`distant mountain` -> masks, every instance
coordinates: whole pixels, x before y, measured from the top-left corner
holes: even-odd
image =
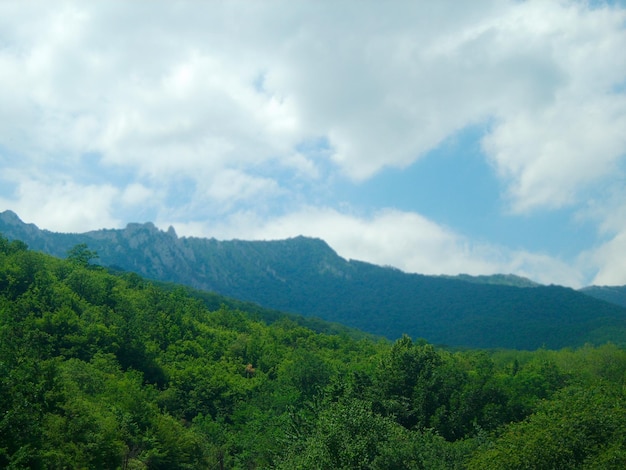
[[[593,297],[599,299],[621,306],[626,308],[626,286],[590,286],[580,289],[580,292]]]
[[[395,339],[404,333],[438,344],[467,347],[493,347],[533,349],[543,346],[554,348],[609,341],[621,344],[626,343],[626,309],[571,289],[558,286],[519,287],[500,283],[470,282],[464,279],[408,274],[396,269],[341,258],[323,240],[301,237],[277,241],[220,241],[213,239],[178,237],[172,228],[162,232],[151,223],[127,225],[126,229],[93,231],[81,234],[62,234],[38,229],[35,225],[23,223],[16,214],[9,211],[0,214],[0,232],[9,238],[23,240],[33,249],[64,257],[68,249],[81,243],[98,252],[100,264],[135,272],[152,279],[179,283],[246,301],[255,302],[267,308],[313,316]]]
[[[456,279],[476,283],[489,284],[506,285],[516,287],[537,287],[541,285],[527,278],[511,274],[480,275],[474,276],[466,274],[460,274],[455,276],[450,276],[446,275],[442,276],[451,279]]]

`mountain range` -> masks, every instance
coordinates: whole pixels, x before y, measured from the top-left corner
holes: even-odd
[[[183,284],[199,290],[209,291],[244,301],[255,302],[263,307],[320,318],[393,339],[405,334],[437,344],[460,347],[534,349],[541,347],[558,348],[610,341],[619,344],[626,344],[626,288],[593,286],[580,291],[556,285],[545,286],[511,275],[481,276],[430,276],[406,273],[396,269],[342,258],[322,240],[304,237],[273,241],[216,240],[212,238],[178,237],[173,227],[164,232],[151,223],[133,223],[122,229],[105,229],[78,234],[51,232],[23,222],[13,211],[0,212],[0,231],[5,237],[23,241],[32,249],[63,258],[72,247],[83,244],[98,254],[97,262],[112,269],[130,271],[152,279]]]

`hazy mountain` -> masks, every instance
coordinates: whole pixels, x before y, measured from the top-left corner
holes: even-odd
[[[435,343],[469,347],[556,348],[610,340],[621,344],[626,336],[626,309],[568,288],[557,286],[520,287],[498,283],[472,282],[458,278],[409,274],[396,269],[341,258],[323,240],[300,237],[277,241],[220,241],[213,239],[178,237],[173,229],[161,231],[152,224],[129,224],[125,229],[93,231],[81,234],[61,234],[39,229],[31,224],[24,224],[13,212],[0,213],[0,230],[6,237],[23,240],[33,249],[63,257],[69,248],[81,243],[98,252],[100,264],[136,272],[149,278],[180,283],[247,301],[253,301],[265,307],[313,316],[394,338],[406,333],[415,338],[421,337]]]
[[[626,307],[626,286],[589,286],[579,290],[583,293],[608,302],[625,307]]]
[[[516,287],[536,287],[541,285],[527,278],[511,274],[478,275],[474,276],[466,274],[460,274],[455,276],[450,276],[446,275],[442,276],[451,279],[463,280],[464,281],[476,283],[506,285]]]

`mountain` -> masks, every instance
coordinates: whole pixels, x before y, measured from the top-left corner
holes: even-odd
[[[456,279],[476,283],[489,284],[506,285],[516,287],[536,287],[541,285],[527,278],[511,274],[478,275],[476,276],[465,274],[460,274],[455,276],[444,275],[442,276],[450,279]]]
[[[206,305],[222,299],[186,288],[147,280],[138,275],[89,265],[86,247],[75,247],[67,260],[29,250],[23,242],[0,238],[0,468],[11,469],[263,469],[377,469],[626,468],[623,452],[626,403],[623,387],[626,370],[626,350],[611,344],[553,351],[452,351],[404,336],[393,343],[363,336],[353,338],[331,327],[318,334],[285,313],[274,319],[272,312]]]
[[[341,258],[323,240],[301,237],[276,241],[232,241],[177,236],[173,228],[163,232],[150,223],[129,225],[124,229],[107,229],[78,234],[61,234],[39,229],[35,225],[23,223],[16,214],[8,211],[0,214],[0,232],[9,238],[23,240],[30,248],[63,257],[72,246],[83,243],[97,252],[101,264],[135,272],[152,279],[174,282],[259,304],[268,308],[317,317],[394,339],[405,333],[415,338],[424,338],[433,343],[464,347],[533,349],[541,347],[557,348],[610,341],[620,344],[626,343],[626,309],[568,288],[557,286],[517,287],[500,283],[468,282],[463,279],[405,273],[397,269]]]
[[[580,289],[581,292],[585,294],[626,308],[626,286],[590,286]]]

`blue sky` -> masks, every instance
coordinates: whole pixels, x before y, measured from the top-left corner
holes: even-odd
[[[479,141],[482,129],[468,129],[405,169],[387,169],[359,186],[346,185],[338,190],[339,194],[346,193],[346,198],[354,205],[365,204],[370,207],[395,207],[404,211],[414,211],[460,232],[472,239],[487,240],[512,247],[553,253],[570,259],[595,240],[594,230],[591,224],[576,223],[574,210],[566,208],[519,216],[508,214],[505,203],[501,197],[504,188],[480,151]]]
[[[94,1],[88,2],[1,2],[0,12],[0,210],[12,209],[24,220],[50,230],[78,232],[151,221],[164,230],[173,225],[179,236],[251,239],[274,239],[305,235],[323,238],[342,256],[427,274],[471,274],[514,273],[541,282],[579,287],[591,284],[626,285],[626,44],[626,2],[477,0],[401,1],[267,2],[149,2]]]

